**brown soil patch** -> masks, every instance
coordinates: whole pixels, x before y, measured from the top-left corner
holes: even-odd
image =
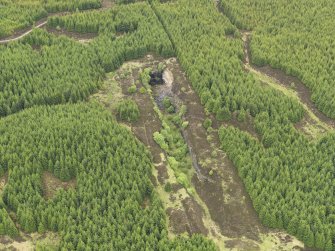
[[[239,122],[237,119],[237,113],[235,113],[232,115],[232,119],[230,121],[226,121],[224,124],[231,126],[233,126],[243,131],[247,132],[255,138],[256,138],[260,141],[261,140],[261,136],[257,133],[254,127],[253,117],[252,119],[252,117],[248,115],[246,121],[244,122]],[[216,129],[218,129],[217,127]]]
[[[44,28],[50,33],[52,33],[55,35],[59,36],[63,35],[74,39],[80,42],[88,42],[98,36],[98,34],[94,33],[83,33],[67,31],[63,29],[59,30],[54,28],[48,27]]]
[[[200,233],[204,235],[208,235],[208,231],[205,227],[202,218],[203,213],[204,213],[202,208],[201,207],[192,197],[188,197],[183,200],[182,203],[185,209],[188,220],[190,225],[191,233]]]
[[[5,245],[13,243],[13,239],[9,238],[11,237],[5,236],[0,236],[0,243]]]
[[[143,86],[138,82],[140,70],[152,66],[153,62],[153,58],[151,55],[140,60],[133,61],[125,64],[115,72],[115,75],[113,79],[109,79],[108,81],[116,81],[117,87],[99,91],[99,95],[94,95],[91,97],[96,97],[105,107],[113,112],[113,105],[121,98],[128,98],[134,100],[138,105],[140,112],[140,117],[136,122],[126,123],[126,124],[140,141],[149,149],[153,158],[153,162],[158,172],[158,181],[163,185],[168,177],[165,158],[160,148],[153,139],[153,133],[160,130],[162,125],[160,120],[153,108],[154,107],[150,98],[146,93],[140,93],[139,89]],[[128,93],[128,88],[134,84],[136,84],[137,92],[133,94]],[[157,180],[152,178],[154,184],[156,184]],[[120,94],[116,89],[120,87]],[[119,97],[115,97],[116,94]]]
[[[172,208],[171,207],[167,209],[166,212],[169,218],[170,226],[175,234],[181,234],[185,232],[189,233],[191,232],[190,227],[188,222],[187,217],[185,213],[182,209],[178,209]]]
[[[188,137],[185,141],[191,146],[199,164],[203,160],[208,160],[208,166],[200,165],[200,170],[203,175],[210,178],[207,180],[200,180],[196,174],[193,178],[192,181],[195,188],[202,201],[206,204],[212,219],[219,227],[224,236],[230,238],[237,238],[232,242],[224,244],[240,250],[259,250],[258,244],[262,242],[260,235],[271,233],[271,230],[262,225],[253,207],[252,202],[238,173],[232,162],[228,158],[223,151],[220,150],[220,143],[216,129],[210,135],[210,139],[206,140],[208,135],[202,124],[206,116],[198,96],[192,89],[191,84],[186,77],[178,63],[171,61],[168,67],[174,76],[173,93],[177,95],[187,107],[187,112],[184,119],[190,123],[186,129]],[[256,132],[253,126],[253,122],[250,117],[243,123],[237,121],[235,113],[231,121],[222,123],[218,121],[211,115],[214,129],[219,128],[222,124],[227,125],[232,125],[246,131],[255,137],[259,139],[259,135]],[[279,240],[279,242],[285,244],[288,240]],[[217,154],[212,154],[214,150]],[[214,172],[210,176],[210,171]]]
[[[48,199],[52,198],[57,191],[58,190],[62,188],[62,189],[66,190],[71,189],[75,189],[76,185],[76,179],[73,179],[69,181],[65,182],[64,182],[57,178],[51,173],[47,171],[46,170],[43,174],[42,179],[43,177],[43,189],[45,198]]]
[[[242,39],[244,43],[243,44],[244,56],[243,63],[246,65],[250,65],[251,54],[250,51],[250,39],[251,33],[249,32],[242,32],[243,36],[242,34]]]
[[[148,56],[140,60],[134,61],[135,66],[130,65],[126,65],[117,71],[115,79],[120,85],[122,89],[122,93],[128,98],[130,98],[136,102],[140,110],[140,116],[138,121],[129,124],[133,132],[138,139],[147,146],[151,153],[153,158],[153,161],[158,171],[158,181],[163,185],[168,177],[165,159],[162,159],[162,150],[154,140],[153,137],[153,133],[161,130],[162,125],[160,120],[158,116],[154,110],[154,106],[150,98],[146,93],[142,94],[138,90],[143,86],[138,82],[140,70],[148,67],[152,67],[154,63],[158,65],[159,61],[154,61],[152,56]],[[135,83],[138,91],[134,94],[128,94],[128,88]]]
[[[0,179],[0,194],[1,194],[4,188],[7,183],[8,179],[8,172],[6,172]]]
[[[12,250],[17,251],[17,250],[21,251],[36,250],[36,245],[37,243],[41,243],[52,246],[57,247],[60,240],[59,241],[59,237],[56,233],[48,232],[41,235],[42,234],[35,233],[29,234],[21,233],[21,236],[17,238],[13,239],[7,236],[1,236],[0,239],[0,250]]]
[[[157,171],[157,178],[162,188],[164,188],[165,184],[169,177],[166,160],[161,148],[156,143],[153,139],[153,133],[160,130],[162,125],[158,116],[154,110],[154,106],[150,97],[147,93],[141,94],[139,90],[142,86],[139,82],[139,71],[149,67],[154,68],[164,59],[148,55],[150,56],[137,60],[123,66],[116,73],[115,79],[120,85],[124,96],[133,100],[138,104],[140,111],[140,117],[138,121],[129,124],[133,132],[138,139],[148,147],[153,157],[154,165]],[[180,197],[180,193],[184,188],[179,184],[171,184],[171,193],[167,195],[167,200],[171,202],[176,202],[181,207],[168,207],[167,212],[169,218],[170,226],[173,232],[178,234],[186,232],[190,234],[197,233],[207,234],[208,232],[202,220],[203,216],[203,210],[199,204],[185,192],[186,197]],[[135,83],[137,91],[135,94],[128,94],[128,88]]]
[[[149,207],[150,207],[151,203],[150,198],[146,197],[145,197],[141,206],[144,210],[145,209]]]
[[[111,8],[113,6],[114,2],[114,0],[103,0],[102,3],[102,8],[106,9],[107,8]]]
[[[161,185],[164,185],[165,183],[165,179],[166,181],[169,177],[169,174],[168,176],[166,165],[162,164],[161,164],[157,166],[156,167],[156,168],[158,172],[158,180]]]
[[[203,210],[199,204],[191,197],[188,197],[182,200],[183,209],[169,208],[166,211],[169,217],[169,221],[174,233],[179,234],[186,232],[190,235],[197,233],[200,234],[207,235],[208,231],[204,225],[202,218],[203,216]]]
[[[22,236],[18,236],[14,238],[15,242],[21,243],[26,241],[24,237]],[[24,236],[29,238],[31,237],[27,234],[24,235]]]
[[[318,124],[306,114],[306,116],[300,121],[293,126],[298,130],[301,131],[306,135],[312,139],[318,139],[320,135],[322,135],[328,131],[325,128]]]
[[[137,88],[137,92],[134,94],[128,94],[128,88],[136,82],[139,78],[139,68],[129,69],[130,76],[121,79],[120,74],[125,70],[121,68],[117,73],[116,80],[121,84],[122,92],[126,97],[130,98],[136,102],[140,110],[140,115],[139,120],[135,122],[130,125],[134,133],[150,150],[153,156],[154,163],[161,163],[161,149],[156,143],[153,138],[153,133],[161,130],[161,122],[153,108],[154,107],[149,96],[146,94],[141,94],[138,90],[143,86],[139,83],[136,84]],[[144,65],[141,68],[149,67],[148,62],[140,62]]]
[[[159,186],[158,185],[157,180],[155,176],[151,174],[150,176],[150,180],[155,187]]]
[[[232,248],[237,250],[250,251],[256,251],[260,250],[259,246],[253,243],[241,241],[242,240],[229,240],[225,242],[225,247],[228,248]]]
[[[171,184],[171,188],[172,192],[177,192],[178,190],[183,188],[183,186],[179,183],[173,183],[175,184]]]

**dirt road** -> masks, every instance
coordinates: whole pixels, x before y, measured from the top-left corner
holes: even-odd
[[[32,32],[34,28],[39,28],[45,26],[47,23],[47,21],[42,21],[44,22],[40,23],[34,27],[29,29],[30,30],[23,32],[25,33],[20,34],[20,32],[17,33],[14,37],[2,40],[0,40],[0,44],[6,44],[6,43],[18,40],[24,37]]]

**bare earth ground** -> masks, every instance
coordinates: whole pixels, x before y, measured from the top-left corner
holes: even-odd
[[[75,189],[76,185],[76,179],[73,179],[69,181],[65,182],[62,181],[56,177],[51,173],[47,171],[43,173],[43,178],[42,176],[43,182],[43,187],[44,195],[46,199],[49,199],[53,197],[57,191],[57,190],[62,189],[66,190],[71,189]]]
[[[44,244],[50,247],[56,247],[59,241],[59,238],[57,234],[50,232],[48,232],[42,235],[37,233],[27,234],[21,233],[21,236],[15,239],[14,240],[6,236],[1,236],[0,239],[0,251],[5,251],[9,250],[14,251],[32,251],[36,250],[35,248],[40,242],[40,244]],[[57,250],[55,249],[49,249],[52,250]]]
[[[52,33],[59,36],[62,35],[70,37],[78,41],[83,43],[87,43],[91,41],[96,37],[99,35],[95,33],[86,33],[72,32],[64,30],[59,30],[52,28],[48,27],[44,28],[50,33]]]
[[[217,133],[212,133],[212,139],[209,143],[207,139],[207,133],[202,124],[206,116],[199,98],[192,89],[190,84],[184,75],[179,65],[176,63],[170,66],[176,79],[173,91],[181,98],[188,109],[185,117],[189,124],[187,128],[190,143],[196,154],[199,162],[208,160],[211,163],[206,167],[202,167],[202,173],[208,174],[211,169],[216,171],[211,177],[216,182],[200,182],[195,175],[193,181],[197,191],[208,207],[213,220],[218,223],[223,234],[229,237],[234,238],[242,234],[252,239],[258,239],[257,229],[259,224],[257,216],[252,209],[251,203],[245,203],[243,198],[249,198],[244,191],[242,182],[239,178],[231,162],[222,151],[218,150],[220,145]],[[213,150],[217,150],[217,156],[212,156]],[[181,92],[182,86],[187,91]]]
[[[1,195],[4,188],[7,182],[8,178],[8,172],[7,172],[1,177],[0,178],[0,195]]]
[[[192,147],[196,155],[201,167],[201,172],[206,175],[209,175],[214,182],[204,181],[200,181],[195,174],[193,177],[193,183],[200,197],[207,207],[209,211],[211,218],[220,228],[222,235],[229,238],[225,243],[225,248],[243,248],[243,250],[257,250],[262,249],[262,236],[267,235],[282,235],[282,233],[277,233],[262,226],[253,207],[250,199],[245,190],[244,185],[231,161],[228,158],[220,149],[220,144],[217,132],[211,133],[209,137],[202,123],[206,117],[204,110],[200,102],[198,95],[192,90],[191,85],[177,62],[168,65],[168,68],[172,71],[176,80],[173,87],[173,91],[183,102],[187,107],[187,112],[185,118],[189,123],[187,129],[189,137],[188,142]],[[252,125],[247,123],[240,123],[235,118],[230,122],[225,125],[233,125],[248,132],[253,136],[258,137]],[[274,244],[273,246],[278,248],[282,246],[287,248],[296,241],[286,234],[287,238],[281,241],[278,237],[278,245]],[[218,127],[221,124],[212,117],[214,127]],[[208,172],[213,171],[212,175]]]
[[[180,67],[176,59],[167,60],[149,55],[143,59],[127,63],[117,71],[114,80],[121,86],[121,96],[135,100],[139,106],[141,115],[139,121],[127,125],[141,142],[146,145],[152,154],[155,167],[152,179],[165,206],[169,219],[169,228],[171,237],[185,232],[189,234],[201,233],[210,237],[218,244],[221,250],[302,250],[304,245],[293,237],[283,232],[268,229],[261,225],[256,213],[233,164],[220,149],[220,144],[216,130],[221,125],[212,116],[214,131],[210,134],[203,128],[202,123],[206,116],[200,101]],[[161,127],[161,122],[153,109],[153,105],[148,95],[139,93],[131,95],[126,91],[131,84],[135,83],[138,89],[142,86],[138,80],[139,70],[157,64],[162,61],[166,63],[174,78],[172,91],[187,107],[187,113],[185,119],[190,123],[186,129],[188,137],[186,141],[194,151],[202,173],[212,181],[198,179],[198,175],[194,175],[192,181],[197,194],[193,197],[181,186],[177,182],[173,173],[167,164],[164,153],[154,141],[152,135],[155,131],[159,131]],[[313,105],[308,90],[302,83],[268,67],[254,69],[275,79],[281,84],[287,87],[294,81],[300,99],[325,123],[334,125],[333,121],[327,121]],[[52,197],[54,190],[61,187],[65,189],[75,187],[75,180],[68,183],[62,182],[46,172],[43,176],[46,194],[46,198]],[[11,244],[17,250],[30,250],[32,237],[25,234],[26,241],[20,240],[16,241],[0,238],[0,251],[3,246],[7,251]],[[115,89],[105,89],[92,96],[100,101],[113,112],[113,99],[107,98]],[[245,131],[258,138],[250,119],[244,123],[239,123],[235,118],[224,126],[233,125]],[[93,38],[92,34],[82,36],[75,33],[66,33],[61,31],[49,30],[55,33],[67,35],[80,40],[88,40]],[[171,183],[173,188],[171,192],[165,192],[164,187],[167,182]],[[29,29],[17,33],[10,38],[14,40],[29,30]],[[103,7],[108,9],[112,4],[109,0],[104,0]],[[249,57],[246,57],[244,64],[249,64]],[[148,200],[145,205],[151,205]],[[44,23],[44,19],[38,22]],[[250,54],[247,49],[246,55]]]

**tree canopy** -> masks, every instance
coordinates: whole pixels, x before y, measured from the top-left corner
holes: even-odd
[[[100,8],[102,4],[100,0],[78,0],[74,1],[66,0],[23,0],[2,0],[0,3],[1,6],[0,11],[0,38],[3,37],[8,36],[17,31],[32,25],[36,21],[41,20],[39,19],[46,17],[50,13],[65,11],[85,10],[86,9]]]
[[[2,173],[7,170],[9,174],[3,197],[5,205],[17,214],[18,222],[25,231],[30,232],[51,230],[60,232],[61,236],[60,248],[67,250],[85,250],[89,249],[102,250],[205,250],[215,250],[214,244],[197,235],[191,238],[178,238],[172,241],[168,240],[164,210],[149,178],[152,167],[151,157],[143,145],[126,129],[118,125],[109,112],[99,105],[81,103],[76,105],[43,106],[32,108],[0,120],[0,169]],[[77,182],[75,190],[59,190],[51,200],[44,200],[41,177],[42,173],[47,170],[63,181],[75,177]],[[0,232],[4,226],[12,225],[4,210],[0,211]],[[143,203],[144,199],[150,199],[150,205],[144,208]],[[15,234],[15,230],[5,227],[6,231]]]
[[[312,100],[321,111],[331,118],[335,118],[335,72],[334,68],[335,62],[334,16],[335,8],[335,2],[331,0],[299,0],[291,1],[283,0],[273,1],[261,0],[257,1],[249,0],[231,0],[229,1],[221,0],[224,12],[240,29],[252,29],[253,33],[251,43],[252,62],[259,66],[269,65],[275,68],[280,69],[292,76],[298,77],[312,92]]]

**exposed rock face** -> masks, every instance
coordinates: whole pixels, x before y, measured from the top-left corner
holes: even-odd
[[[172,72],[168,69],[165,69],[163,73],[162,78],[165,84],[169,87],[171,87],[174,80]]]

